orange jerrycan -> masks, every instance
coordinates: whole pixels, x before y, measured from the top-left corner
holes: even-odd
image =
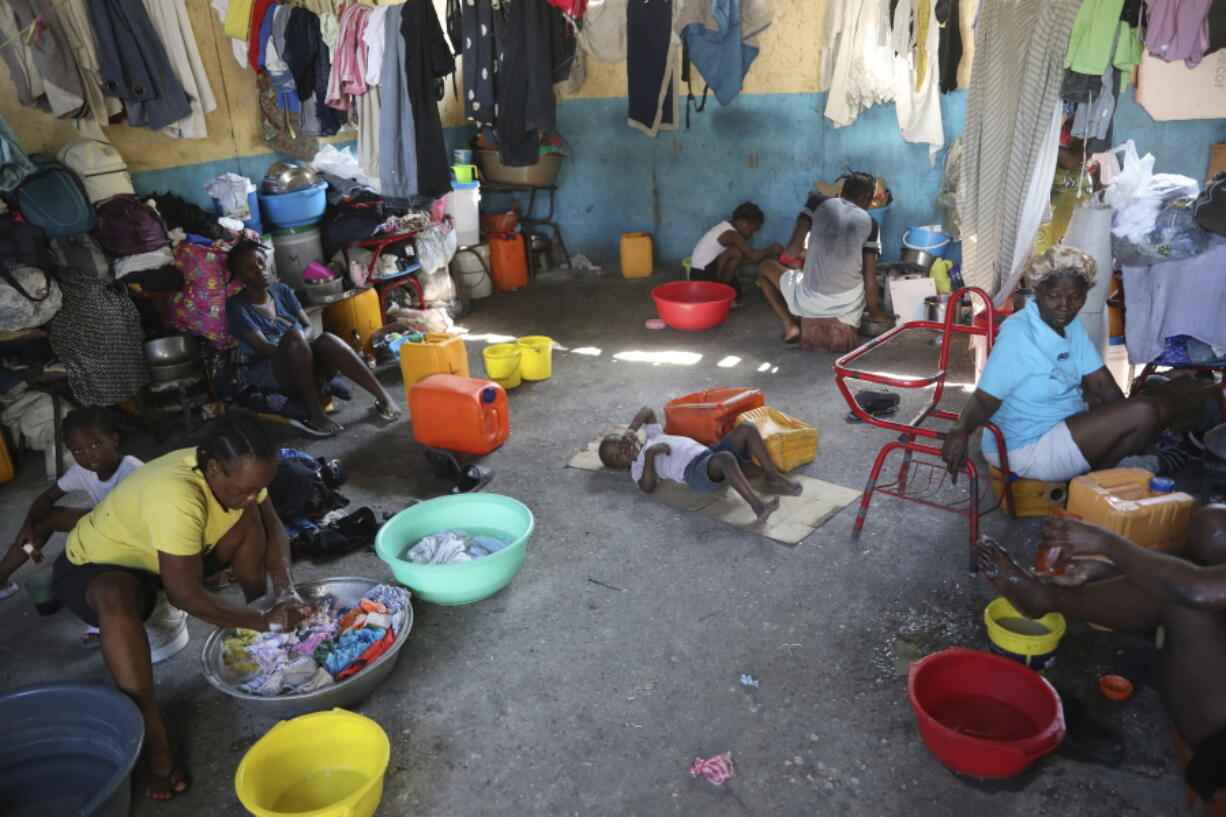
[[[363,352],[371,352],[371,335],[383,325],[378,293],[372,288],[325,307],[322,315],[325,328],[349,344],[355,332],[361,341]]]
[[[505,389],[491,381],[446,374],[436,374],[423,379],[410,389],[409,402],[414,438],[423,445],[474,454],[486,454],[500,446],[508,438],[510,431],[509,411]]]
[[[527,253],[523,235],[519,233],[496,233],[489,236],[491,270],[495,283],[501,291],[515,290],[527,285],[528,279]]]
[[[740,415],[750,410],[763,407],[765,403],[764,393],[758,388],[731,388],[719,387],[681,397],[669,402],[665,407],[665,433],[690,437],[708,445],[714,445],[734,428]]]
[[[1121,535],[1139,546],[1156,550],[1178,550],[1184,543],[1189,522],[1196,506],[1196,500],[1188,494],[1173,491],[1174,483],[1167,478],[1156,478],[1149,471],[1139,468],[1115,468],[1091,472],[1070,481],[1068,511],[1081,517],[1084,521],[1100,525]]]

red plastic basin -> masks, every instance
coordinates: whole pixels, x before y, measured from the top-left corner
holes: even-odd
[[[726,319],[736,292],[730,286],[716,282],[698,281],[679,281],[660,285],[652,289],[651,295],[655,303],[659,317],[674,329],[693,331],[709,329],[718,326]]]
[[[1004,779],[1019,774],[1040,757],[1058,748],[1066,733],[1061,701],[1052,686],[1042,677],[1013,660],[988,653],[952,647],[911,664],[908,679],[908,695],[921,736],[930,751],[948,767],[961,774],[984,779]]]

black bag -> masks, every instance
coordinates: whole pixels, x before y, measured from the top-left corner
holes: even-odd
[[[1197,198],[1193,206],[1195,219],[1206,230],[1226,238],[1226,170],[1217,174]]]
[[[46,234],[42,228],[28,222],[20,222],[10,217],[1,217],[0,222],[0,267],[11,270],[20,267],[33,267],[44,269],[53,267],[55,263]]]

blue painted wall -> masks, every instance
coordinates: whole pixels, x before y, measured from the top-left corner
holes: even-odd
[[[658,263],[672,265],[689,254],[701,232],[728,215],[739,202],[752,199],[766,212],[767,222],[755,242],[785,241],[798,210],[815,181],[833,180],[850,166],[886,177],[894,195],[883,235],[886,260],[897,259],[906,227],[931,223],[942,215],[933,203],[943,174],[944,150],[930,166],[926,146],[902,141],[892,104],[869,109],[850,127],[835,130],[822,115],[825,94],[742,94],[725,108],[710,100],[706,113],[693,115],[690,131],[665,132],[653,139],[627,126],[625,98],[565,100],[558,109],[559,128],[573,149],[560,174],[556,216],[571,252],[583,252],[598,262],[616,265],[620,234],[639,230],[653,233]],[[1142,153],[1151,152],[1157,157],[1156,170],[1205,179],[1210,144],[1226,141],[1226,119],[1155,123],[1127,92],[1121,101],[1116,120],[1116,142],[1133,137]],[[141,173],[134,176],[138,192],[171,189],[202,205],[209,205],[201,185],[222,172],[237,172],[257,180],[277,157],[272,153]],[[961,91],[941,97],[947,139],[952,141],[964,125],[966,93]],[[471,126],[446,129],[448,147],[461,147],[473,133]],[[494,212],[510,206],[506,196],[487,195],[482,206]]]

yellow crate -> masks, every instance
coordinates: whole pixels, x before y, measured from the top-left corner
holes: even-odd
[[[738,418],[738,423],[752,423],[757,427],[766,445],[775,466],[782,471],[789,471],[814,460],[819,450],[819,431],[815,427],[768,406],[742,413]]]
[[[1047,482],[1022,478],[1017,478],[1012,484],[1012,495],[1015,505],[1015,516],[1019,518],[1050,516],[1052,507],[1063,507],[1068,497],[1069,484],[1065,482]],[[1008,510],[1008,502],[1002,499],[1004,485],[1001,471],[993,466],[988,465],[993,493],[1002,504],[1002,510]]]

